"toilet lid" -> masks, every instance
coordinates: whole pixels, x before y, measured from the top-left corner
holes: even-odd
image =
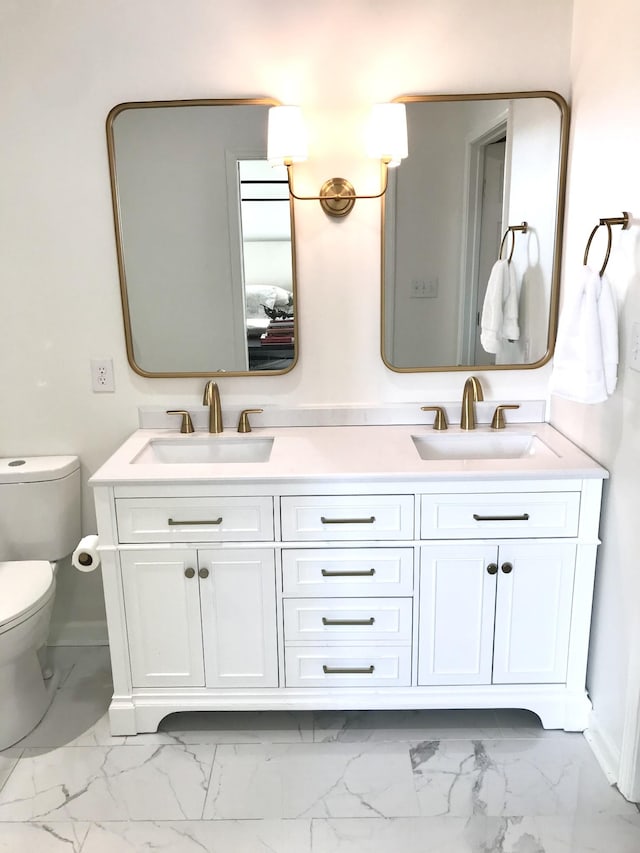
[[[48,598],[53,582],[54,575],[51,564],[46,561],[9,561],[0,563],[0,629],[7,623],[18,619],[22,616],[37,610],[42,603]]]

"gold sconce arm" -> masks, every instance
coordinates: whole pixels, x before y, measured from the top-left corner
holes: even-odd
[[[271,107],[269,114],[267,149],[267,159],[273,165],[286,165],[290,198],[299,201],[319,201],[325,213],[333,217],[344,217],[350,212],[358,199],[378,199],[383,197],[388,188],[388,167],[397,165],[408,156],[407,130],[405,105],[400,103],[374,105],[370,116],[368,154],[381,163],[381,191],[368,194],[358,194],[352,184],[345,178],[334,177],[324,182],[318,195],[302,195],[295,192],[293,178],[293,164],[307,160],[307,135],[300,107],[282,105]]]
[[[346,216],[353,209],[356,200],[374,200],[380,198],[386,193],[388,185],[388,164],[391,158],[383,158],[381,162],[381,168],[382,188],[380,192],[373,194],[357,194],[352,184],[346,178],[334,177],[324,182],[320,189],[320,194],[316,196],[303,196],[296,193],[293,188],[293,170],[291,161],[284,161],[286,166],[290,196],[298,201],[319,201],[322,208],[327,215],[334,217]]]

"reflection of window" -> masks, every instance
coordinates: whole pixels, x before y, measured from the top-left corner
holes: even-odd
[[[239,169],[241,213],[243,240],[247,241],[262,240],[290,240],[289,201],[286,167],[270,167],[267,161],[240,160],[238,164]]]
[[[285,167],[271,167],[266,161],[240,160],[238,164],[240,188],[240,207],[245,303],[251,302],[245,297],[250,288],[277,288],[291,296],[287,301],[291,305],[293,291],[290,210],[286,171]]]
[[[250,370],[284,369],[288,366],[294,354],[294,320],[290,207],[286,167],[270,167],[266,161],[240,160],[238,164],[245,315]]]

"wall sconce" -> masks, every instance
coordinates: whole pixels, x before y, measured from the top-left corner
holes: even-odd
[[[294,192],[292,170],[293,164],[307,159],[307,136],[300,106],[276,106],[269,109],[267,158],[272,165],[286,165],[290,196],[299,201],[317,200],[327,215],[334,217],[345,217],[352,209],[357,199],[378,199],[386,193],[388,181],[388,168],[396,166],[408,155],[406,114],[405,105],[400,103],[376,104],[372,110],[369,128],[368,155],[381,161],[382,173],[382,190],[374,195],[358,195],[350,182],[344,178],[334,177],[324,182],[318,196],[300,196]]]

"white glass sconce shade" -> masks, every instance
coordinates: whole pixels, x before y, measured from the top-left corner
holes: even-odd
[[[369,126],[368,145],[368,153],[371,157],[385,161],[389,167],[398,166],[402,160],[408,156],[408,148],[406,110],[404,103],[385,103],[373,105]]]
[[[271,166],[282,165],[288,163],[301,162],[307,159],[308,142],[301,107],[290,105],[270,107],[268,121],[267,158]]]
[[[344,178],[336,177],[324,182],[317,196],[298,195],[293,188],[293,164],[307,159],[307,135],[300,106],[278,106],[269,108],[267,158],[271,166],[282,165],[287,166],[287,179],[290,197],[298,201],[318,201],[326,214],[332,217],[344,217],[351,211],[357,199],[378,199],[385,195],[388,184],[388,166],[397,166],[408,154],[406,115],[404,103],[374,105],[369,124],[368,146],[370,156],[380,160],[382,165],[382,187],[379,192],[365,195],[357,194],[352,184]]]

